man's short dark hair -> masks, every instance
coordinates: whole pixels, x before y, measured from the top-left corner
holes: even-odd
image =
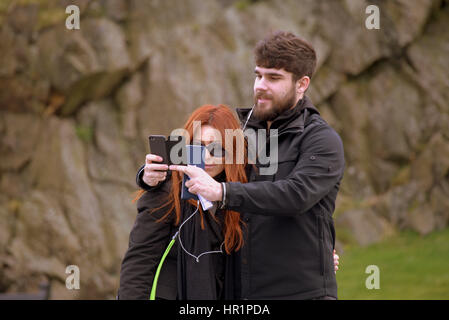
[[[278,31],[269,35],[265,38],[257,43],[255,50],[255,62],[258,67],[268,68],[283,69],[293,74],[293,81],[296,81],[304,76],[311,78],[315,70],[317,58],[316,53],[312,45],[290,32]]]

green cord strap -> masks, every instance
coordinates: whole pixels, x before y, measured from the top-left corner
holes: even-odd
[[[155,300],[157,284],[160,272],[161,269],[166,257],[170,251],[172,247],[175,242],[176,237],[178,233],[178,231],[173,237],[163,255],[156,271],[155,277],[154,278],[152,287],[150,295],[150,300]]]

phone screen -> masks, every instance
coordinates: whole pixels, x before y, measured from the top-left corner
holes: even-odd
[[[199,167],[203,169],[205,168],[205,147],[201,145],[186,145],[187,165],[193,165]],[[183,179],[181,194],[181,199],[187,200],[188,199],[193,199],[198,200],[198,197],[194,194],[190,193],[184,183],[190,179],[188,175],[184,174]]]

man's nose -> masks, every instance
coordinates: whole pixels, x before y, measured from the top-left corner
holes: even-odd
[[[267,89],[267,87],[265,79],[263,77],[259,79],[256,79],[254,85],[254,90],[255,92],[262,91],[266,91]]]

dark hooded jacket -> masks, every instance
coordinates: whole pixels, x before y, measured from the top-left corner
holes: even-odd
[[[240,250],[241,268],[241,299],[310,299],[325,296],[337,297],[337,288],[333,260],[333,251],[335,244],[335,231],[332,215],[335,208],[335,202],[344,170],[344,154],[342,141],[339,136],[322,118],[309,99],[305,97],[293,108],[279,115],[272,123],[270,129],[277,129],[278,153],[277,170],[274,174],[262,175],[260,170],[265,166],[259,162],[250,170],[249,183],[226,182],[225,208],[240,212],[246,225],[245,246]],[[266,129],[266,123],[258,121],[252,116],[247,123],[247,129]],[[240,120],[245,123],[250,109],[237,109]],[[267,150],[273,141],[267,138]]]

